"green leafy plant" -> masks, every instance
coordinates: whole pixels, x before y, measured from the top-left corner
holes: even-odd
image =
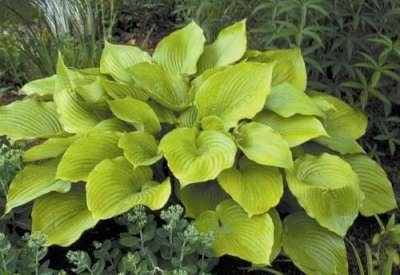
[[[143,205],[153,210],[162,209],[170,199],[179,199],[185,207],[185,215],[194,219],[194,228],[201,233],[213,232],[215,238],[211,247],[217,257],[228,254],[259,265],[269,265],[282,250],[305,273],[347,274],[347,260],[343,237],[359,213],[367,217],[397,208],[391,184],[382,168],[367,156],[357,141],[366,131],[367,121],[366,116],[341,100],[322,92],[306,91],[307,79],[305,65],[299,48],[262,51],[248,50],[244,20],[222,29],[214,42],[207,44],[201,28],[193,22],[167,36],[158,43],[152,56],[137,47],[106,43],[100,62],[100,68],[79,70],[66,67],[60,56],[56,75],[27,83],[21,90],[27,95],[25,99],[0,108],[0,132],[15,140],[41,139],[39,143],[24,153],[23,158],[27,164],[11,183],[7,199],[6,213],[33,200],[32,231],[43,231],[48,237],[46,244],[67,246],[76,241],[84,231],[94,226],[100,220],[112,218],[128,211],[136,205]],[[166,221],[167,240],[172,243],[174,215],[168,211],[160,217]],[[282,222],[276,209],[297,202],[297,207],[287,207],[289,214]],[[172,260],[175,254],[159,248]],[[184,246],[184,237],[179,243]]]

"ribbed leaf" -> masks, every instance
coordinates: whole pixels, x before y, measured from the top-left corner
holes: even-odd
[[[57,166],[59,162],[59,159],[55,159],[36,165],[26,165],[23,170],[18,173],[10,185],[7,195],[6,213],[10,212],[14,208],[29,202],[43,195],[52,191],[63,192],[68,192],[71,185],[69,182],[60,181],[56,181],[55,175],[56,177]]]
[[[304,213],[300,212],[292,214],[285,218],[283,225],[284,226],[283,241],[283,247],[285,252],[299,269],[308,274],[332,274],[348,275],[348,269],[347,255],[344,240],[335,234],[324,228]]]
[[[217,181],[207,181],[209,182],[200,183],[189,185],[177,191],[180,200],[185,207],[185,216],[195,218],[205,211],[210,210],[215,210],[216,207],[220,202],[229,198],[229,196],[219,185]]]
[[[274,241],[270,257],[270,263],[272,263],[279,254],[280,254],[282,245],[283,231],[283,225],[278,212],[275,208],[271,208],[268,213],[271,218],[273,222],[274,228]]]
[[[114,99],[119,99],[127,97],[132,97],[139,100],[145,101],[148,99],[148,95],[138,87],[134,84],[128,84],[112,81],[102,78],[101,83],[107,94]]]
[[[59,54],[57,62],[57,67],[56,69],[57,73],[57,77],[55,83],[55,92],[61,91],[66,89],[71,90],[75,89],[75,88],[80,86],[89,84],[97,78],[98,74],[89,73],[82,70],[76,70],[68,68],[64,63],[62,56]]]
[[[139,87],[143,89],[153,100],[166,107],[177,111],[182,110],[189,106],[190,103],[188,95],[188,84],[185,78],[175,74],[170,73],[162,69],[161,65],[155,64],[141,63],[129,68],[129,71]]]
[[[124,132],[133,130],[134,128],[133,126],[123,121],[116,118],[110,118],[112,119],[107,119],[102,121],[96,125],[93,129],[94,130],[108,131],[117,132]]]
[[[17,101],[8,105],[0,107],[0,135],[8,135],[12,140],[31,139],[55,136],[62,132],[62,127],[58,119],[54,104],[51,102],[39,102],[32,99],[25,99],[27,100]]]
[[[289,168],[293,166],[292,155],[291,151],[287,142],[283,139],[281,135],[265,124],[255,122],[251,122],[243,125],[235,132],[235,139],[238,146],[248,158],[259,164],[285,168]]]
[[[151,62],[151,57],[145,52],[138,48],[133,46],[123,45],[117,45],[106,42],[102,54],[100,62],[100,72],[104,74],[109,74],[115,79],[119,81],[128,83],[132,82],[130,75],[126,69],[138,63],[145,62]]]
[[[358,214],[362,201],[364,197],[359,186],[359,179],[348,163],[336,156],[325,153],[320,156],[305,155],[295,161],[294,169],[287,171],[286,175],[289,188],[300,204],[306,211],[309,216],[315,218],[320,225],[336,233],[341,236],[344,236]]]
[[[161,127],[157,116],[154,112],[152,108],[145,102],[132,98],[127,97],[123,99],[117,99],[108,101],[110,107],[115,116],[122,120],[130,123],[134,125],[137,130],[146,131],[152,133],[156,133],[160,131]]]
[[[167,71],[173,73],[186,74],[190,75],[196,73],[197,68],[196,67],[198,60],[203,51],[205,39],[202,30],[196,23],[192,22],[185,27],[170,34],[159,42],[157,45],[152,58]]]
[[[215,239],[213,244],[213,248],[217,257],[228,254],[248,261],[254,264],[261,264],[265,265],[269,263],[272,247],[273,247],[274,227],[271,217],[267,214],[260,215],[249,218],[246,212],[237,204],[231,200],[225,200],[218,205],[215,211],[207,211],[202,213],[195,221],[196,228],[201,232],[206,232],[213,231],[215,235]]]
[[[198,109],[201,118],[213,115],[220,117],[224,122],[227,128],[236,126],[237,122],[242,119],[254,117],[263,107],[266,98],[270,91],[270,87],[273,64],[265,64],[249,62],[234,65],[225,70],[216,73],[207,78],[199,88],[195,96],[195,104]]]
[[[97,220],[93,218],[91,212],[87,209],[85,193],[81,190],[73,190],[65,194],[53,192],[36,199],[33,205],[32,214],[32,232],[40,231],[47,235],[48,239],[46,245],[53,245],[68,246],[78,240],[82,233],[86,230],[95,226]]]
[[[150,134],[146,132],[140,131],[135,132],[127,133],[122,135],[119,141],[118,146],[124,150],[124,154],[127,159],[132,165],[136,168],[140,166],[148,166],[153,164],[162,158],[162,155],[158,151],[158,145],[156,139]]]
[[[178,123],[179,127],[191,128],[192,127],[196,126],[196,124],[198,116],[198,112],[196,108],[196,107],[193,106],[182,112],[180,116],[178,118]]]
[[[50,77],[48,77],[34,80],[27,83],[21,88],[21,90],[24,94],[29,95],[48,96],[52,96],[55,90],[57,75],[53,75]]]
[[[365,153],[364,149],[358,144],[358,142],[346,133],[336,133],[338,134],[327,136],[322,136],[315,139],[313,140],[316,142],[330,149],[340,153],[343,154],[350,154]]]
[[[224,122],[220,117],[212,115],[202,118],[201,123],[201,128],[204,130],[215,130],[224,132],[225,130],[228,131],[230,130],[225,128]]]
[[[162,208],[168,200],[171,192],[171,185],[168,178],[161,184],[151,180],[152,174],[150,169],[146,167],[141,167],[134,169],[130,163],[125,158],[118,158],[113,160],[107,159],[103,161],[90,173],[86,187],[87,189],[87,196],[88,206],[95,218],[102,219],[107,219],[123,213],[127,211],[136,205],[145,205],[154,210]]]
[[[101,83],[102,79],[103,78],[98,76],[94,81],[88,84],[79,86],[80,87],[76,87],[75,91],[81,96],[84,101],[91,103],[101,103],[105,101],[108,97],[104,88],[102,84]]]
[[[60,162],[57,173],[57,178],[58,178],[75,182],[80,181],[86,181],[88,175],[97,164],[103,160],[109,158],[113,158],[122,155],[122,150],[117,145],[120,136],[117,133],[94,130],[83,136],[70,146],[64,154]]]
[[[299,90],[294,86],[286,82],[285,82],[276,86],[272,87],[271,92],[266,101],[265,107],[283,117],[290,117],[296,114],[324,116],[324,114],[310,98],[304,91]]]
[[[284,118],[271,112],[267,111],[261,111],[254,119],[255,121],[266,124],[280,134],[286,141],[290,147],[294,147],[316,137],[327,135],[327,134],[321,122],[317,119],[311,116],[296,115],[289,118]]]
[[[277,168],[262,166],[243,158],[240,162],[240,169],[233,168],[223,171],[218,177],[218,181],[221,186],[247,213],[250,216],[266,213],[271,208],[278,204],[283,193],[283,181],[280,172]]]
[[[151,107],[157,116],[161,124],[162,123],[175,124],[177,120],[176,116],[175,116],[174,112],[165,107],[164,107],[157,103],[153,101],[148,101],[149,106]]]
[[[75,135],[69,137],[51,138],[42,143],[31,148],[24,152],[23,156],[23,160],[27,162],[35,161],[40,160],[58,157],[58,156],[62,155],[65,151],[78,137]]]
[[[376,214],[381,214],[391,210],[397,207],[396,201],[391,182],[389,180],[385,172],[376,162],[364,155],[354,155],[350,156],[344,156],[343,159],[347,161],[358,175],[360,182],[359,182],[361,190],[365,196],[365,198],[360,209],[360,213],[365,216],[372,216]]]
[[[301,54],[301,50],[296,48],[297,49],[288,49],[272,50],[261,53],[249,59],[260,62],[276,62],[273,70],[272,79],[272,86],[275,86],[285,82],[287,82],[291,84],[301,91],[305,91],[307,82],[307,74],[303,58]]]
[[[224,134],[219,132],[210,130],[206,131],[199,131],[195,128],[178,128],[165,135],[161,141],[159,147],[168,161],[168,165],[174,175],[180,181],[182,188],[190,183],[201,182],[211,180],[216,178],[222,170],[229,168],[233,165],[237,148],[231,138]]]
[[[247,46],[246,29],[246,19],[225,28],[220,31],[216,40],[214,43],[205,47],[204,51],[199,60],[198,67],[201,72],[209,68],[226,66],[235,62],[241,58],[246,50]]]

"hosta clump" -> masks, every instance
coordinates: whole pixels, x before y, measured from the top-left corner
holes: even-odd
[[[184,204],[186,216],[193,218],[197,231],[214,233],[213,250],[217,256],[228,254],[259,264],[269,264],[283,249],[299,268],[308,273],[347,274],[346,254],[343,237],[359,213],[368,216],[385,212],[397,207],[391,184],[378,164],[367,157],[357,141],[365,132],[367,124],[365,116],[342,101],[322,92],[306,91],[306,70],[300,51],[296,49],[273,50],[264,52],[247,49],[244,20],[222,30],[214,42],[207,45],[202,31],[194,22],[161,40],[151,55],[136,47],[106,43],[99,68],[75,69],[66,67],[60,56],[56,75],[28,83],[21,90],[27,95],[25,99],[0,108],[0,132],[15,140],[39,139],[43,141],[24,153],[25,167],[10,185],[6,212],[33,200],[32,231],[43,231],[48,237],[47,245],[68,245],[77,240],[82,232],[94,226],[99,220],[114,217],[138,205],[144,205],[153,210],[161,209],[173,195]],[[289,196],[282,196],[288,191],[297,199],[301,212],[289,209],[289,214],[282,223],[276,208]]]

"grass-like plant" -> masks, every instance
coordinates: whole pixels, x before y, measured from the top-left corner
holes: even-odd
[[[41,231],[48,236],[46,244],[67,246],[76,241],[84,231],[94,226],[99,221],[117,216],[137,205],[144,205],[153,210],[161,209],[175,195],[184,205],[186,216],[194,218],[195,229],[202,233],[214,232],[213,249],[217,257],[227,254],[239,257],[255,264],[270,264],[282,249],[305,273],[347,274],[347,259],[343,237],[359,213],[370,216],[388,211],[397,207],[391,184],[380,166],[368,157],[357,141],[366,131],[367,121],[365,116],[341,100],[322,92],[306,91],[307,81],[305,65],[299,49],[285,49],[260,52],[247,49],[245,20],[221,30],[215,42],[207,44],[201,28],[193,22],[162,39],[151,55],[137,47],[106,43],[99,67],[78,70],[66,67],[60,56],[56,75],[28,83],[22,89],[27,98],[0,108],[0,134],[7,134],[12,140],[37,140],[41,141],[24,153],[25,167],[12,182],[8,194],[6,212],[33,200],[32,231]],[[297,202],[298,206],[285,208],[289,214],[282,222],[277,210]]]

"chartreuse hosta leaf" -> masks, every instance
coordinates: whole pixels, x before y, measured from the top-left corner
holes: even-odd
[[[213,115],[221,118],[227,128],[234,127],[239,120],[246,118],[252,118],[263,108],[265,100],[270,91],[270,87],[273,64],[266,64],[251,62],[234,65],[222,71],[215,73],[205,80],[196,93],[194,102],[199,112],[199,117],[202,118]]]
[[[348,275],[348,268],[347,255],[344,240],[340,237],[321,226],[315,221],[302,212],[297,212],[286,217],[283,223],[283,248],[285,252],[299,269],[306,274],[318,274],[331,275],[338,274]]]
[[[254,57],[248,59],[261,62],[275,62],[272,79],[272,86],[275,86],[285,82],[287,82],[291,84],[301,91],[305,91],[307,82],[307,75],[304,61],[300,49],[296,48],[297,49],[283,49],[266,51],[258,54]]]
[[[250,216],[266,213],[271,208],[278,204],[283,194],[283,181],[280,172],[277,168],[263,166],[255,163],[244,158],[239,162],[240,169],[233,168],[223,171],[218,177],[218,181],[221,186],[246,212]]]
[[[209,68],[226,66],[235,62],[239,60],[243,55],[246,50],[247,46],[246,29],[246,19],[227,27],[220,31],[216,40],[214,43],[205,47],[198,64],[199,71],[204,71]]]
[[[58,167],[57,178],[74,182],[81,181],[86,181],[87,177],[94,167],[103,160],[109,158],[114,158],[122,155],[122,151],[118,146],[119,134],[113,132],[109,132],[94,130],[81,137],[76,141],[67,149],[62,158]]]
[[[164,180],[161,184],[152,180],[152,170],[147,167],[139,167],[135,169],[125,158],[121,157],[116,159],[107,159],[98,164],[90,174],[86,185],[88,206],[94,217],[98,219],[107,219],[123,213],[127,211],[136,205],[144,205],[153,210],[160,209],[167,202],[171,192],[171,185],[169,179]]]
[[[174,112],[167,108],[162,106],[159,104],[153,101],[148,101],[149,106],[151,107],[157,116],[161,124],[162,123],[175,124],[177,120],[176,116],[175,116]]]
[[[153,133],[158,133],[161,129],[160,123],[157,116],[151,107],[147,103],[130,97],[108,101],[110,107],[115,116],[122,120],[130,123],[134,125],[137,130],[146,131]]]
[[[97,76],[95,80],[92,82],[88,84],[83,85],[76,87],[75,92],[76,90],[77,94],[81,96],[83,100],[89,103],[103,103],[108,97],[104,88],[101,82],[102,77]]]
[[[127,84],[109,80],[102,78],[101,80],[101,84],[109,96],[114,99],[119,99],[127,97],[132,97],[139,100],[145,101],[148,99],[148,95],[142,90],[134,84]]]
[[[188,107],[190,103],[188,92],[189,87],[186,79],[182,76],[165,71],[159,64],[140,63],[129,68],[129,71],[138,86],[144,90],[153,100],[165,107],[178,111],[182,110]]]
[[[198,116],[198,112],[196,107],[192,106],[194,107],[191,107],[182,112],[180,116],[178,118],[178,125],[181,127],[190,128],[196,126]]]
[[[319,156],[305,155],[296,160],[294,168],[286,171],[286,176],[289,188],[300,204],[306,211],[309,216],[315,218],[320,225],[336,233],[343,237],[357,216],[364,196],[360,190],[358,177],[349,164],[337,156],[325,153]]]
[[[27,162],[35,161],[40,160],[58,157],[58,156],[62,155],[65,151],[78,137],[76,135],[68,137],[52,138],[47,140],[42,143],[31,148],[24,152],[23,156],[23,160]]]
[[[229,168],[234,164],[235,156],[237,150],[235,144],[230,137],[223,133],[212,130],[200,131],[195,128],[177,128],[164,136],[161,141],[159,147],[167,160],[169,166],[175,177],[181,182],[181,188],[191,183],[201,182],[211,180],[216,178],[222,170]]]
[[[121,136],[119,141],[118,146],[124,150],[124,154],[131,164],[136,168],[140,166],[148,166],[153,164],[162,158],[162,155],[158,151],[158,145],[156,139],[150,134],[146,132],[140,131],[126,133]]]
[[[273,245],[272,250],[270,256],[270,263],[272,263],[275,258],[280,254],[282,245],[283,229],[282,220],[281,222],[280,216],[278,212],[275,208],[273,208],[268,211],[268,213],[271,218],[273,222],[274,228],[274,234]]]
[[[190,75],[196,73],[198,60],[203,51],[205,40],[203,33],[203,31],[196,23],[192,22],[185,27],[172,33],[160,41],[157,45],[153,55],[154,61],[161,65],[166,71],[176,74],[186,74]]]
[[[267,214],[258,215],[250,218],[247,214],[238,204],[231,200],[225,200],[218,205],[215,211],[206,211],[196,218],[195,223],[196,228],[201,232],[206,232],[213,231],[215,235],[215,239],[213,244],[213,248],[216,255],[218,257],[228,254],[248,261],[254,264],[261,264],[265,265],[269,263],[274,240],[274,225],[271,217]]]
[[[281,136],[281,135],[265,124],[255,122],[251,122],[243,125],[235,132],[235,140],[238,146],[244,153],[247,157],[255,162],[263,165],[267,165],[285,168],[289,168],[293,166],[292,155],[288,144]]]
[[[116,132],[124,132],[133,130],[134,128],[133,126],[117,118],[109,118],[111,119],[107,119],[100,122],[92,129],[94,130],[107,131]]]
[[[87,208],[85,193],[81,188],[74,188],[69,192],[64,194],[53,192],[40,197],[34,201],[32,212],[32,232],[39,231],[43,232],[47,237],[46,245],[52,245],[69,246],[78,239],[84,231],[93,227],[94,227],[98,220],[94,219],[91,212]]]
[[[57,75],[55,75],[48,77],[34,80],[29,82],[22,87],[21,90],[24,94],[29,95],[48,96],[52,96],[55,90]]]
[[[317,118],[310,116],[297,115],[287,118],[282,117],[269,111],[265,111],[259,112],[253,120],[265,124],[273,129],[282,136],[283,139],[288,143],[290,147],[294,147],[314,138],[322,136],[326,136],[327,134],[321,122]]]
[[[229,198],[229,196],[220,186],[217,181],[210,181],[194,184],[189,185],[181,189],[177,189],[179,199],[185,207],[185,216],[195,218],[205,211],[210,210],[215,210],[216,206],[221,202]]]
[[[7,195],[6,214],[14,208],[24,204],[52,191],[63,192],[68,192],[71,185],[69,182],[59,181],[55,179],[59,159],[55,159],[39,164],[25,166],[23,170],[19,172],[10,185]]]
[[[138,48],[133,46],[123,45],[117,45],[106,42],[102,54],[100,62],[100,72],[104,74],[108,74],[118,81],[130,83],[132,79],[126,69],[138,63],[147,62],[151,62],[151,58],[148,53]]]
[[[285,82],[276,86],[272,87],[271,92],[266,101],[265,107],[283,117],[290,117],[296,114],[309,115],[324,116],[324,114],[307,94],[287,82]]]
[[[391,210],[397,207],[395,196],[390,182],[385,172],[375,161],[364,155],[350,155],[342,157],[351,165],[352,168],[358,175],[360,182],[359,182],[361,190],[365,196],[365,198],[360,208],[360,213],[365,216],[371,216],[375,214],[381,214]]]
[[[39,102],[33,99],[27,99],[15,102],[5,106],[0,106],[0,135],[8,135],[12,140],[30,139],[48,137],[59,135],[62,131],[62,127],[58,119],[58,118],[54,103],[50,102]]]

